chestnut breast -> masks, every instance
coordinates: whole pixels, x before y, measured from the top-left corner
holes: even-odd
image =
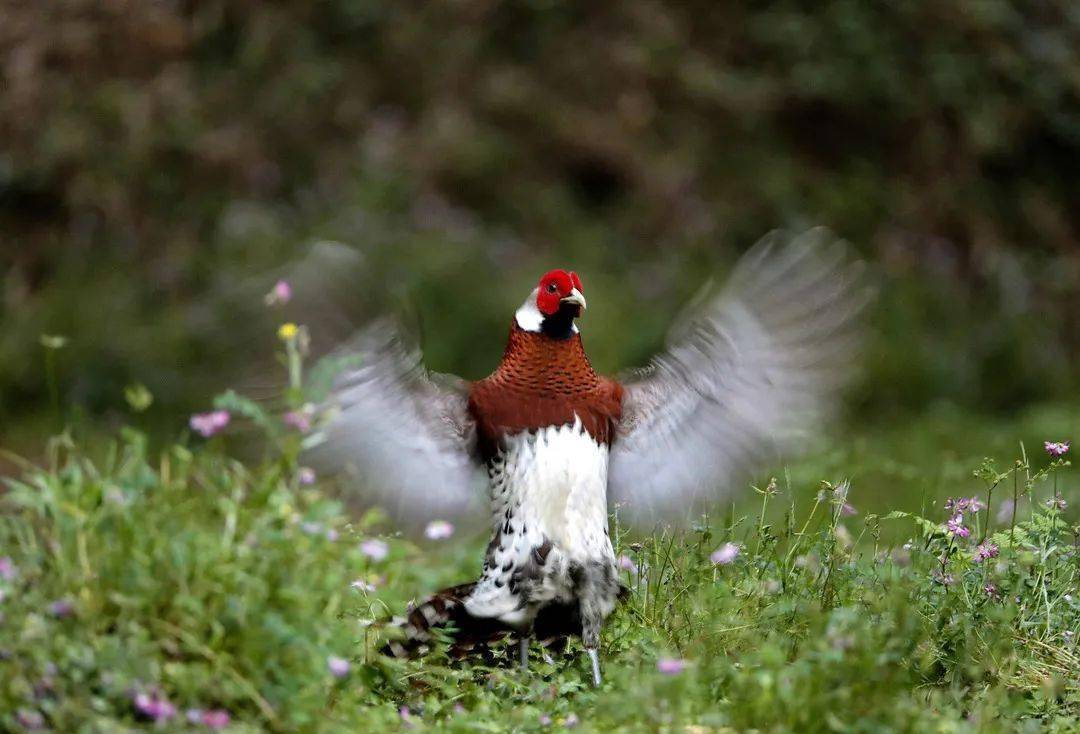
[[[481,454],[488,459],[497,452],[502,438],[526,431],[573,423],[576,415],[585,430],[599,443],[610,444],[614,424],[621,415],[622,387],[615,381],[598,375],[593,369],[585,353],[580,334],[576,333],[565,339],[556,339],[541,333],[522,330],[515,322],[511,328],[509,340],[501,362],[491,376],[471,384],[468,409],[476,423]]]

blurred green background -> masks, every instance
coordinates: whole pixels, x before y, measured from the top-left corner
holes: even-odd
[[[933,425],[945,413],[1004,427],[1036,406],[1068,405],[1080,386],[1080,6],[1070,0],[897,2],[594,2],[463,0],[423,3],[352,0],[157,2],[71,0],[65,3],[6,3],[0,10],[0,445],[33,455],[63,421],[105,428],[133,420],[160,437],[172,436],[224,386],[257,387],[275,337],[254,318],[266,288],[320,240],[340,241],[364,253],[362,272],[336,287],[359,305],[352,319],[406,301],[420,322],[430,366],[472,378],[484,375],[499,357],[511,314],[540,273],[554,266],[578,270],[591,306],[582,328],[595,363],[608,372],[644,362],[659,345],[673,316],[709,277],[721,278],[738,255],[769,229],[826,224],[861,251],[880,290],[864,376],[850,398],[853,426]],[[68,337],[54,358],[60,416],[51,409],[42,333]],[[129,415],[123,388],[143,382],[156,399],[144,416]]]

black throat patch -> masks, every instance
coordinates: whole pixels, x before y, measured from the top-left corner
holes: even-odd
[[[557,312],[550,316],[545,316],[541,323],[541,332],[554,339],[569,339],[573,334],[573,327],[574,319],[580,315],[581,308],[577,303],[563,302]]]

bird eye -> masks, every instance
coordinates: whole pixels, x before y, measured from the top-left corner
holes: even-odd
[[[548,292],[553,293],[557,292],[557,287],[555,283],[550,283],[547,287]]]

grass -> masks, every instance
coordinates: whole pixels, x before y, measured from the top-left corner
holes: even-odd
[[[375,652],[390,616],[401,613],[410,598],[477,575],[482,540],[421,545],[385,534],[389,554],[379,561],[364,554],[360,543],[386,530],[375,514],[355,519],[318,486],[302,486],[289,456],[247,466],[229,458],[225,436],[193,449],[180,444],[152,454],[142,433],[125,429],[112,448],[91,460],[65,435],[50,442],[47,462],[9,481],[0,512],[0,556],[10,557],[0,627],[0,729],[18,731],[40,725],[59,732],[189,731],[207,728],[186,721],[187,708],[227,710],[231,731],[344,732],[437,728],[453,731],[545,731],[575,725],[580,731],[1075,731],[1080,725],[1080,653],[1073,633],[1080,628],[1077,539],[1073,504],[1063,513],[1044,506],[1056,487],[1075,500],[1075,478],[1066,461],[1052,463],[1043,453],[1002,467],[954,456],[909,466],[930,426],[917,423],[906,429],[866,433],[843,450],[795,462],[773,490],[681,534],[662,530],[643,538],[617,533],[619,549],[638,569],[625,574],[633,595],[607,624],[603,643],[604,685],[594,690],[578,650],[549,666],[537,653],[527,674],[510,665],[451,664],[436,654],[416,663],[386,660]],[[964,515],[969,539],[944,533],[943,497],[977,495],[983,502],[994,485],[990,510]],[[138,693],[163,697],[178,708],[175,716],[155,724],[134,705]],[[961,416],[926,418],[947,435],[980,441],[1000,428],[964,429]],[[875,512],[887,485],[918,512]],[[1060,426],[1068,411],[1036,412],[1016,427]],[[979,564],[971,555],[983,534],[1000,548],[1000,556]],[[709,554],[728,541],[741,546],[734,563],[714,565]],[[843,465],[856,480],[851,489],[820,483]],[[331,655],[348,659],[351,672],[336,678],[327,668]],[[686,661],[676,675],[658,671],[660,657]],[[1016,489],[1019,511],[994,518]]]

